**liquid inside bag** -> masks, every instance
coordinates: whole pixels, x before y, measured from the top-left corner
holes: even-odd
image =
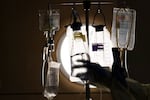
[[[58,91],[59,85],[59,71],[60,63],[52,61],[48,63],[47,77],[44,91],[44,96],[48,98],[48,99],[52,98],[51,99],[56,96]]]
[[[114,8],[113,11],[113,16],[112,29],[111,38],[113,46],[113,47],[126,48],[128,49],[126,50],[133,50],[135,42],[135,33],[136,17],[136,11],[134,9],[124,8]]]
[[[57,31],[60,29],[60,14],[58,9],[52,9],[51,13],[52,13],[50,16],[50,26],[52,26],[52,30],[53,29]]]
[[[58,9],[51,9],[49,10],[40,10],[39,13],[39,30],[42,31],[48,31],[53,30],[58,31],[60,28],[60,14]]]

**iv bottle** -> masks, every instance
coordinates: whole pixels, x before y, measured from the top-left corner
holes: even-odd
[[[74,68],[74,66],[78,66],[82,65],[82,63],[77,61],[78,60],[89,60],[90,58],[89,59],[88,48],[87,39],[86,34],[83,34],[82,31],[81,31],[77,30],[79,31],[74,31],[73,34],[72,43],[70,59],[71,57],[71,75],[75,77],[77,77],[78,74],[82,73],[86,73],[87,71],[87,69],[85,68]]]
[[[90,58],[91,62],[97,63],[101,65],[103,67],[105,67],[111,69],[113,61],[112,48],[111,46],[110,33],[107,29],[106,26],[102,25],[97,26],[91,27],[91,30],[89,36],[89,50]]]
[[[52,61],[48,62],[48,67],[47,76],[44,92],[44,98],[45,96],[48,100],[52,100],[57,94],[59,86],[59,69],[60,63]]]

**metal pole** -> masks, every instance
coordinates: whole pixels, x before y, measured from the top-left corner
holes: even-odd
[[[90,4],[90,0],[84,0],[83,3],[84,8],[85,12],[85,16],[86,26],[87,37],[88,41],[87,40],[88,44],[89,47],[89,16]],[[87,77],[85,85],[86,89],[85,88],[86,94],[86,100],[90,100],[90,89],[89,85],[88,74]]]
[[[89,13],[90,7],[91,3],[90,5],[90,0],[84,0],[83,3],[84,8],[85,12],[85,16],[86,26],[87,38],[89,38],[89,26],[88,28],[89,24]],[[88,40],[88,44],[89,46],[89,42]]]

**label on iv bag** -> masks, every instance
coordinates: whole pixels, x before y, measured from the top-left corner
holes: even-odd
[[[86,40],[85,35],[84,35],[80,32],[75,32],[74,35],[74,39],[79,38],[83,40],[84,43]]]
[[[103,50],[104,48],[104,44],[102,43],[93,43],[92,46],[92,51],[94,51]]]

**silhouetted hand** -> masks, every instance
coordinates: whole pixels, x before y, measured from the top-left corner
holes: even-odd
[[[79,60],[77,61],[82,63],[81,65],[77,65],[72,68],[72,72],[73,71],[77,69],[80,70],[80,69],[84,69],[86,71],[82,71],[80,72],[79,70],[78,74],[76,71],[76,77],[78,77],[82,80],[88,80],[92,83],[97,83],[106,85],[110,84],[111,78],[111,72],[105,69],[98,64],[97,63],[93,63],[89,61],[81,60]]]

